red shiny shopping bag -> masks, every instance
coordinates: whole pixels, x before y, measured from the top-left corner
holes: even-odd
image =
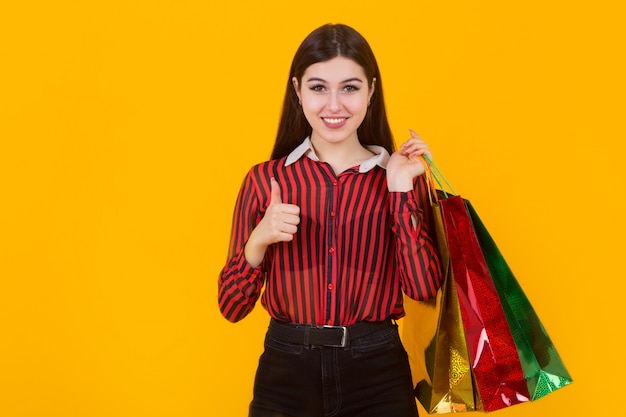
[[[451,266],[455,282],[473,375],[485,411],[492,411],[530,400],[530,396],[514,340],[503,308],[486,262],[480,247],[464,202],[460,196],[450,196],[440,202],[450,256]]]

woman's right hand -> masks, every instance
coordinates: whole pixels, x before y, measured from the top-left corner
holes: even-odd
[[[244,250],[245,257],[248,263],[253,267],[259,266],[263,260],[267,247],[278,242],[291,241],[298,228],[297,226],[300,222],[300,208],[296,205],[282,203],[281,192],[278,182],[273,177],[271,180],[271,193],[270,202],[262,219],[250,235]]]

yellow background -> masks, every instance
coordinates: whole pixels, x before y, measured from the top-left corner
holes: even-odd
[[[185,417],[246,415],[256,366],[268,318],[260,306],[240,324],[232,325],[221,317],[216,303],[217,277],[225,259],[234,200],[243,176],[252,164],[266,160],[271,150],[291,58],[302,38],[321,23],[342,22],[355,26],[370,41],[381,66],[391,124],[398,142],[409,136],[406,128],[415,128],[432,146],[436,161],[458,192],[473,202],[531,300],[576,382],[538,401],[496,412],[502,416],[622,415],[624,303],[625,165],[624,152],[624,16],[616,1],[348,1],[219,1],[180,0],[2,1],[0,11],[0,417]]]

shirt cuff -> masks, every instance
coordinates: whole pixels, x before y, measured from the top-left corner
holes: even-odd
[[[417,213],[419,210],[416,199],[415,190],[411,190],[406,192],[390,192],[390,209],[393,214],[412,213]]]
[[[236,284],[239,289],[246,297],[244,303],[245,304],[251,299],[256,300],[255,294],[258,294],[262,285],[262,280],[259,278],[262,272],[262,264],[256,267],[253,267],[248,263],[242,250],[237,257],[236,269],[237,269],[241,278]]]

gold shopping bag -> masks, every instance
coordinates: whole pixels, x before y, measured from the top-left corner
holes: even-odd
[[[409,357],[416,397],[429,414],[437,414],[482,410],[478,392],[475,388],[457,293],[450,263],[441,210],[436,196],[430,198],[437,244],[442,264],[443,282],[435,298],[424,301],[418,301],[405,297],[404,304],[406,315],[403,319],[403,342]],[[427,176],[430,186],[430,192],[436,192],[427,168]]]

